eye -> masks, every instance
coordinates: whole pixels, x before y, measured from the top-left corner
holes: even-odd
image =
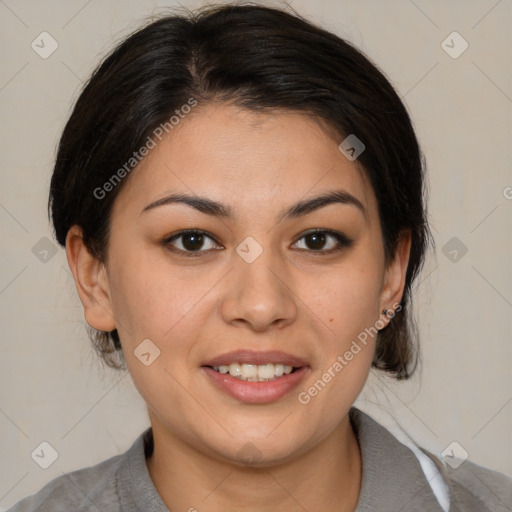
[[[161,241],[164,246],[168,247],[173,251],[182,253],[186,256],[198,256],[202,252],[207,252],[211,250],[215,250],[217,243],[214,239],[205,232],[200,230],[184,230]]]
[[[162,241],[162,245],[168,248],[172,251],[188,257],[199,256],[212,250],[219,250],[220,246],[214,238],[202,230],[185,230],[168,237]],[[352,245],[354,241],[341,232],[331,230],[319,229],[315,229],[308,232],[298,239],[294,245],[300,244],[303,239],[306,246],[298,249],[321,254],[328,254],[339,251]]]
[[[306,247],[301,249],[314,252],[323,253],[331,253],[339,251],[352,245],[354,241],[341,232],[330,230],[315,229],[303,235],[295,244],[297,244],[304,239]]]

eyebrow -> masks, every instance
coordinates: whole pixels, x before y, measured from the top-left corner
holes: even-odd
[[[301,217],[328,205],[337,203],[357,207],[363,214],[366,218],[367,212],[361,201],[351,194],[344,190],[336,190],[315,197],[297,202],[279,213],[276,219],[279,221]],[[188,205],[205,214],[225,218],[229,218],[233,217],[233,210],[228,206],[208,198],[195,195],[190,195],[182,193],[174,193],[153,202],[146,206],[141,212],[141,214],[152,209],[165,205],[179,203]]]

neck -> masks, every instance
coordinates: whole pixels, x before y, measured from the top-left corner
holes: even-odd
[[[263,468],[242,467],[207,456],[172,436],[152,417],[154,452],[146,461],[151,478],[163,501],[170,510],[206,510],[213,512],[242,509],[249,512],[322,510],[326,512],[353,512],[357,505],[361,483],[361,457],[358,443],[347,415],[328,437],[307,452],[287,463]]]

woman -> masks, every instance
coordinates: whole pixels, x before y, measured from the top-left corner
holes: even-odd
[[[188,16],[167,16],[144,27],[122,42],[94,73],[78,100],[62,136],[51,183],[49,207],[57,241],[64,246],[95,346],[109,365],[127,368],[148,408],[151,425],[126,453],[55,479],[36,494],[19,502],[11,511],[75,510],[130,511],[194,510],[313,511],[511,510],[512,482],[507,477],[466,461],[455,471],[425,451],[415,454],[354,405],[372,366],[404,380],[413,373],[417,361],[410,320],[411,288],[431,239],[426,218],[422,156],[408,114],[389,82],[367,58],[345,41],[292,14],[266,7],[225,5],[201,10]]]

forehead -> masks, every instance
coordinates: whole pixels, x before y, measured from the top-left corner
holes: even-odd
[[[254,208],[261,213],[322,192],[343,189],[358,198],[372,216],[375,212],[375,198],[365,174],[357,162],[348,160],[338,148],[340,140],[314,117],[303,114],[285,111],[258,113],[232,105],[222,104],[209,104],[195,109],[162,138],[133,172],[116,199],[115,209],[144,208],[148,203],[173,192],[204,195],[233,207],[233,211],[254,216]]]

